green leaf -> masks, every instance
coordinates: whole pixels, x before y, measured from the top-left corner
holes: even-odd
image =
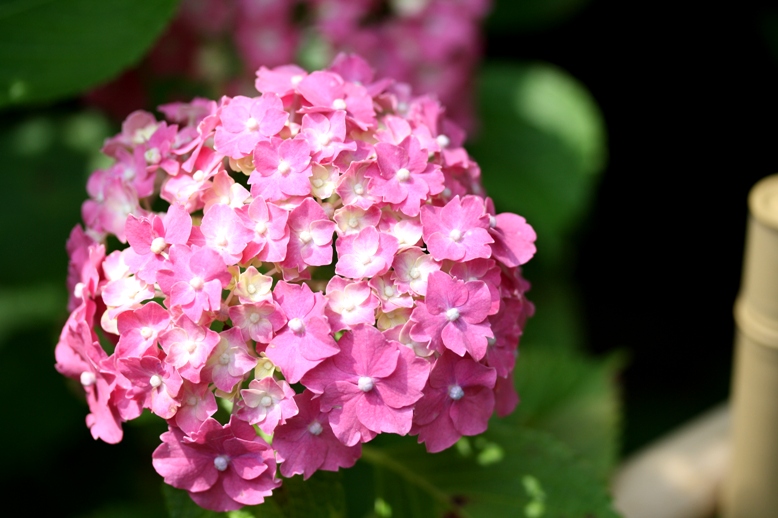
[[[491,424],[489,431],[481,437],[464,439],[458,446],[437,454],[429,454],[411,438],[381,448],[370,445],[363,446],[363,459],[372,465],[373,480],[383,480],[369,489],[374,500],[382,502],[381,507],[390,513],[378,514],[378,505],[372,510],[373,516],[423,517],[440,516],[485,517],[503,516],[552,517],[572,516],[614,517],[604,485],[565,445],[546,434],[498,422]]]
[[[15,104],[48,101],[76,94],[113,78],[130,65],[136,63],[161,33],[175,11],[178,0],[12,0],[0,5],[0,107]]]
[[[615,379],[623,364],[622,355],[613,355],[603,360],[590,358],[575,349],[544,347],[541,343],[522,348],[515,372],[516,385],[522,400],[514,413],[504,420],[508,423],[519,425],[548,433],[564,443],[592,468],[601,482],[607,481],[618,459],[620,431],[620,399]]]
[[[570,234],[576,229],[591,204],[598,177],[604,166],[607,153],[604,123],[597,105],[585,87],[562,70],[545,63],[495,64],[484,67],[480,77],[479,94],[482,122],[481,131],[469,148],[482,170],[486,191],[494,200],[500,211],[511,211],[525,216],[539,234],[537,261],[559,263],[567,251],[565,247]]]
[[[186,492],[164,485],[163,491],[167,504],[170,518],[305,518],[313,517],[340,518],[345,517],[345,497],[340,473],[318,472],[305,481],[300,476],[284,479],[280,488],[274,490],[273,495],[257,506],[248,506],[236,511],[225,513],[218,513],[202,509],[194,503]]]

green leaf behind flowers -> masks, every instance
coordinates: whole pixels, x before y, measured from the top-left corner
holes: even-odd
[[[175,10],[178,0],[26,0],[9,0],[0,5],[0,106],[48,101],[76,94],[114,77],[127,67],[136,63],[164,29]]]

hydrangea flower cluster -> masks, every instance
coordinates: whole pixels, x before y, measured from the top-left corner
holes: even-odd
[[[247,93],[243,80],[261,66],[273,67],[296,61],[312,48],[327,61],[338,51],[358,52],[377,68],[380,75],[410,84],[415,91],[435,93],[449,110],[448,116],[466,127],[471,123],[472,78],[481,54],[480,24],[491,5],[491,0],[244,0],[234,2],[215,0],[184,0],[177,18],[139,70],[95,94],[93,98],[105,105],[133,93],[140,98],[144,95],[141,85],[150,78],[182,76],[214,86],[217,92]],[[317,57],[309,57],[307,61],[322,61]],[[119,88],[124,95],[115,96]]]
[[[170,425],[153,455],[153,466],[168,484],[186,490],[201,507],[222,511],[260,503],[287,477],[352,466],[361,455],[361,445],[381,433],[416,435],[430,452],[442,451],[463,436],[483,433],[492,414],[508,415],[519,401],[511,378],[524,323],[534,310],[519,268],[535,254],[535,232],[520,215],[496,212],[481,188],[479,168],[462,147],[463,134],[432,97],[411,97],[405,85],[378,79],[363,59],[342,53],[327,70],[308,73],[294,65],[259,69],[256,78],[257,97],[234,96],[160,106],[166,121],[135,111],[102,149],[115,163],[90,175],[82,211],[85,227],[77,226],[68,238],[70,315],[56,348],[56,369],[83,385],[90,411],[86,421],[94,438],[113,444],[122,440],[122,422],[137,418],[145,408]],[[217,421],[217,397],[228,403],[229,416]]]

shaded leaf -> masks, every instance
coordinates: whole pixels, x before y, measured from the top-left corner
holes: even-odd
[[[0,6],[0,107],[15,104],[48,101],[75,94],[112,78],[124,69],[138,61],[165,27],[175,10],[178,0],[114,0],[107,2],[100,0],[10,0]]]
[[[561,262],[566,238],[578,225],[591,204],[598,176],[604,166],[607,151],[604,124],[598,108],[588,91],[572,77],[552,65],[541,63],[487,65],[480,75],[479,96],[483,128],[469,148],[482,170],[485,188],[500,210],[514,212],[526,217],[539,236],[537,260],[547,263]]]
[[[504,421],[545,432],[564,443],[592,468],[602,482],[607,480],[618,459],[620,432],[620,397],[615,381],[616,376],[623,364],[623,358],[619,355],[613,355],[603,360],[590,358],[577,350],[551,347],[536,344],[523,349],[515,371],[516,385],[522,400],[514,413]]]
[[[363,459],[372,465],[374,480],[383,479],[384,483],[371,488],[373,499],[381,499],[391,510],[391,516],[427,517],[435,516],[487,517],[500,516],[539,516],[539,488],[543,495],[541,505],[542,516],[551,517],[571,516],[615,517],[603,484],[564,444],[543,433],[497,422],[490,425],[490,430],[481,437],[464,439],[459,446],[434,455],[426,454],[423,445],[417,445],[411,437],[380,448],[364,445]],[[528,476],[534,486],[527,490]]]

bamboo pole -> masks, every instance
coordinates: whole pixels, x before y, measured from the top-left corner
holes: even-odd
[[[723,500],[724,518],[759,518],[778,516],[778,174],[761,180],[752,190],[749,196],[750,219],[748,224],[741,290],[735,306],[735,319],[737,326],[735,341],[735,361],[733,379],[733,443],[732,466],[726,484]]]

